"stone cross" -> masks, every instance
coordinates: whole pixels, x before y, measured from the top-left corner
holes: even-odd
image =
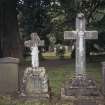
[[[75,73],[76,71],[76,76],[82,76],[86,74],[86,59],[85,55],[86,57],[85,52],[86,54],[85,49],[85,39],[97,39],[98,37],[98,32],[96,31],[86,31],[85,27],[86,25],[86,21],[85,17],[83,13],[79,13],[76,18],[76,31],[65,31],[64,34],[64,39],[76,39],[76,69]]]
[[[31,50],[31,54],[32,66],[34,68],[38,68],[39,66],[39,58],[38,54],[39,54],[38,46],[44,46],[44,41],[43,40],[41,41],[38,35],[36,34],[38,33],[32,33],[31,36],[31,40],[25,41],[25,43],[24,43],[27,48],[28,46]]]

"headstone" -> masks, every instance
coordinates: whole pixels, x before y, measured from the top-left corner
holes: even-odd
[[[86,21],[83,13],[79,13],[77,16],[76,21],[76,31],[65,31],[64,34],[64,39],[68,39],[66,40],[71,39],[76,39],[76,71],[75,71],[77,76],[80,75],[85,75],[86,71],[85,68],[86,70],[86,61],[85,52],[86,54],[85,47],[85,39],[97,39],[98,37],[98,32],[96,31],[86,31],[85,28]]]
[[[19,59],[10,57],[5,57],[7,58],[1,58],[0,61],[0,85],[1,83],[0,88],[0,94],[11,94],[17,92],[18,88],[18,79],[19,65]]]
[[[102,92],[105,96],[105,62],[102,62],[102,91],[104,92]]]
[[[56,55],[57,51],[57,48],[55,46],[54,48],[54,52]]]
[[[67,52],[68,54],[69,50],[69,46],[64,46],[65,48],[65,52]]]
[[[31,36],[31,40],[25,41],[25,46],[30,48],[31,50],[31,54],[32,66],[33,68],[37,67],[35,68],[39,67],[39,58],[38,54],[39,54],[38,46],[44,46],[44,41],[43,40],[41,41],[38,35],[36,34],[38,33],[32,33]]]
[[[85,25],[86,21],[83,13],[79,13],[76,18],[76,31],[68,31],[64,32],[64,39],[76,39],[76,68],[75,73],[76,75],[74,79],[73,80],[69,80],[64,84],[64,88],[61,89],[61,97],[63,98],[67,98],[67,99],[71,97],[72,96],[76,97],[74,96],[81,97],[79,96],[88,97],[96,97],[100,96],[100,93],[98,89],[97,88],[95,81],[94,82],[91,78],[87,77],[86,70],[86,59],[85,52],[86,54],[85,49],[85,39],[97,39],[98,33],[97,31],[86,31],[85,29]]]
[[[43,99],[48,99],[50,97],[49,93],[49,89],[48,78],[46,73],[46,69],[44,67],[40,67],[39,64],[39,59],[38,52],[39,54],[38,47],[39,45],[42,46],[44,45],[44,42],[41,42],[39,36],[38,37],[37,33],[32,33],[31,36],[31,40],[25,42],[25,46],[30,47],[31,51],[32,61],[32,67],[27,67],[24,73],[23,79],[23,83],[21,87],[21,96],[23,96],[27,98]]]

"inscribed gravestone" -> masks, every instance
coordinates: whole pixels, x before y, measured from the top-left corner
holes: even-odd
[[[36,97],[36,99],[41,98],[49,98],[48,78],[46,72],[45,68],[44,67],[40,67],[39,64],[39,59],[38,52],[39,54],[38,47],[39,46],[43,46],[44,44],[44,42],[40,40],[39,35],[38,37],[37,33],[32,33],[31,36],[31,40],[27,41],[25,41],[25,46],[30,47],[31,51],[32,65],[32,67],[27,67],[24,73],[23,80],[23,84],[21,88],[21,96],[32,97]]]
[[[92,96],[98,96],[96,97],[100,96],[100,93],[96,86],[96,85],[95,81],[94,81],[87,77],[86,72],[86,61],[85,52],[86,54],[85,49],[85,39],[97,39],[98,33],[97,31],[86,31],[85,26],[86,21],[83,13],[79,13],[76,18],[76,31],[66,31],[64,34],[64,39],[76,39],[76,63],[75,67],[76,65],[76,69],[75,71],[76,75],[74,79],[73,80],[69,80],[64,84],[64,88],[61,88],[61,96],[64,98],[68,98],[72,96],[76,96],[80,97],[81,96],[85,96],[85,97],[87,96],[88,98]]]
[[[1,58],[0,61],[0,92],[1,94],[12,93],[16,92],[18,88],[18,74],[19,70],[18,72],[19,68],[17,67],[19,67],[18,63],[19,65],[19,59],[10,57],[6,57],[8,58]]]

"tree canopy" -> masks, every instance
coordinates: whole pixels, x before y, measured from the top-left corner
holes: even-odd
[[[20,12],[21,10],[23,14],[26,21],[25,21],[28,25],[26,29],[28,28],[28,31],[39,31],[40,33],[44,33],[46,34],[50,32],[52,32],[57,35],[62,33],[65,29],[70,29],[70,30],[74,28],[75,24],[75,19],[76,15],[78,12],[82,12],[84,13],[87,20],[87,23],[88,27],[93,26],[95,28],[100,28],[100,26],[95,24],[99,22],[100,22],[100,25],[102,20],[103,21],[105,13],[105,1],[103,0],[19,0],[18,3],[18,8]],[[103,24],[101,25],[105,24],[102,22]]]
[[[53,43],[64,43],[63,36],[64,31],[67,30],[74,30],[75,28],[75,18],[77,13],[79,12],[83,12],[85,15],[87,22],[87,29],[91,30],[96,29],[99,31],[99,40],[96,42],[94,42],[104,46],[105,42],[105,35],[104,37],[105,31],[105,0],[11,0],[9,1],[5,0],[1,0],[0,3],[0,13],[1,19],[0,24],[1,22],[0,44],[1,44],[0,48],[0,52],[6,53],[7,52],[5,49],[11,50],[11,49],[10,47],[13,46],[12,48],[13,50],[15,48],[17,44],[13,44],[15,42],[21,43],[20,42],[21,39],[24,43],[24,39],[25,40],[30,38],[30,33],[33,32],[37,32],[41,38],[45,40],[47,44],[45,45],[49,45],[49,42],[52,37],[55,38]],[[11,43],[10,45],[9,43],[7,48],[7,44],[5,47],[5,44],[6,42]],[[17,23],[17,19],[16,17],[18,13],[18,25]],[[13,39],[13,42],[11,42],[10,35]],[[12,24],[10,25],[10,21],[14,23],[14,25]],[[18,30],[19,28],[19,33],[21,34],[18,34]],[[11,51],[9,55],[12,55]],[[4,54],[4,56],[7,55],[9,54]],[[92,44],[90,40],[89,42],[91,44]],[[12,28],[13,26],[14,28],[13,30]],[[91,47],[89,44],[89,48]],[[13,19],[14,21],[14,22],[12,21]],[[11,26],[11,28],[10,28],[9,26]],[[9,17],[11,18],[6,18]],[[8,36],[7,34],[8,32]],[[4,40],[5,38],[5,42]]]

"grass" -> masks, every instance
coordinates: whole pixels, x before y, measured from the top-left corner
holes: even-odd
[[[75,68],[75,64],[73,63],[68,64],[70,65],[64,64],[66,65],[61,65],[57,67],[48,67],[46,68],[47,70],[49,80],[51,89],[52,92],[54,97],[60,97],[60,90],[62,86],[62,85],[64,82],[65,81],[68,79],[70,79],[74,77]],[[73,105],[71,101],[71,103],[69,102],[70,103],[66,102],[60,102],[60,101],[56,99],[56,101],[53,101],[52,99],[52,103],[51,103],[47,101],[42,102],[42,101],[35,102],[33,101],[29,102],[25,101],[27,102],[21,102],[21,101],[14,99],[16,100],[11,99],[11,97],[6,97],[2,96],[1,98],[0,96],[0,105]],[[86,70],[89,76],[90,76],[96,80],[99,86],[100,86],[102,80],[101,73],[101,66],[99,62],[95,63],[97,62],[93,63],[87,63],[87,70]],[[59,59],[53,54],[55,53],[44,53],[44,55],[43,56],[48,59]],[[69,54],[65,55],[67,54],[64,55],[68,58],[69,56]],[[30,61],[30,58],[27,59]]]
[[[48,73],[48,77],[50,82],[50,87],[51,85],[52,92],[55,98],[56,97],[60,96],[60,89],[65,80],[73,78],[74,74],[74,72],[75,68],[74,63],[69,64],[71,65],[62,65],[58,67],[48,67],[46,68]],[[14,100],[9,97],[0,97],[0,105],[73,105],[71,101],[71,103],[69,102],[64,102],[66,101],[61,102],[58,100],[52,102],[44,101],[30,101],[30,102],[28,101],[22,102],[18,100]],[[92,77],[100,84],[101,82],[101,68],[99,63],[88,63],[87,65],[87,69],[88,75]]]
[[[60,57],[55,54],[57,53],[51,52],[44,52],[46,53],[42,53],[43,59],[49,60],[53,60],[60,59]],[[64,55],[64,59],[70,59],[71,53],[69,52],[65,52]],[[27,56],[29,57],[26,57],[25,61],[29,63],[30,65],[31,60],[31,56]]]
[[[64,82],[65,81],[68,79],[72,79],[74,77],[75,69],[74,64],[69,64],[71,65],[65,65],[58,68],[55,67],[51,68],[47,68],[48,72],[48,76],[49,76],[50,83],[52,90],[53,91],[55,95],[59,95],[60,93],[60,89],[62,85]],[[90,63],[88,64],[87,65],[87,70],[86,70],[89,76],[96,80],[96,81],[100,86],[101,80],[102,82],[101,71],[101,67],[99,63]]]
[[[54,68],[54,70],[50,71],[48,71],[48,73],[51,89],[52,87],[52,93],[53,91],[54,95],[59,95],[60,94],[60,90],[62,86],[62,85],[64,82],[66,78],[64,77],[68,76],[65,74],[69,72],[70,74],[69,75],[73,72],[71,71],[72,72],[66,71],[68,72],[64,71],[67,69],[61,68],[60,67],[58,72],[57,70],[59,69]]]
[[[46,52],[42,54],[45,60],[46,59],[51,60],[55,59],[59,59],[59,56],[55,56],[57,55],[53,52],[48,53],[50,52],[48,52]],[[66,53],[65,51],[64,56],[65,59],[70,58],[71,53],[67,52]]]

